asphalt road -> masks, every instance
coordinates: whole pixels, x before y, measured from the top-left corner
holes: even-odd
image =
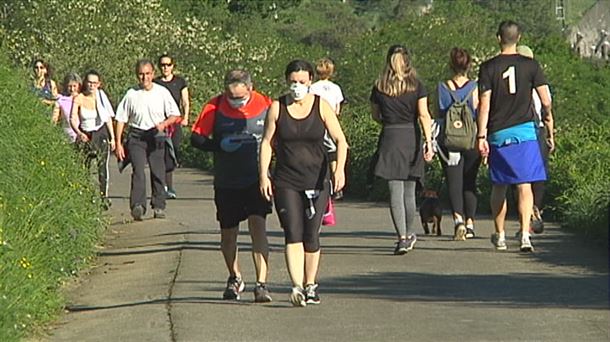
[[[452,229],[448,214],[443,219],[444,237],[424,236],[422,230],[414,250],[403,256],[393,256],[395,238],[387,204],[343,201],[336,204],[338,226],[322,228],[322,263],[319,277],[321,305],[295,309],[288,301],[290,283],[283,256],[283,235],[274,212],[268,219],[268,231],[271,247],[269,284],[274,301],[268,304],[254,304],[253,299],[254,273],[248,232],[244,224],[239,238],[241,267],[247,288],[240,302],[222,301],[227,274],[219,249],[219,231],[216,221],[210,175],[191,169],[178,169],[174,177],[179,199],[168,201],[167,220],[153,219],[150,209],[143,222],[131,222],[128,207],[130,173],[112,174],[111,189],[114,204],[109,213],[112,220],[95,266],[82,274],[76,283],[66,289],[68,304],[65,313],[40,339],[48,341],[444,341],[609,341],[610,336],[608,251],[579,237],[575,237],[547,223],[545,233],[534,238],[535,254],[519,253],[517,240],[509,240],[508,251],[496,252],[489,241],[493,223],[487,219],[477,221],[477,238],[463,242],[451,241]],[[510,236],[518,229],[512,220],[507,227]]]

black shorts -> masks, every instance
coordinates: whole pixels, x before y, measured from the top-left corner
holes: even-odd
[[[245,220],[252,215],[260,216],[264,218],[271,213],[271,202],[264,199],[260,192],[258,182],[246,188],[235,189],[225,188],[215,188],[214,200],[217,210],[216,216],[220,224],[221,229],[226,229],[238,226],[240,222]]]

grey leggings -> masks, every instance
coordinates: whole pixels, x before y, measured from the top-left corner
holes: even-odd
[[[416,202],[415,197],[416,181],[410,180],[389,180],[388,183],[390,194],[390,212],[396,232],[399,237],[408,236],[415,233],[414,225],[416,214]]]

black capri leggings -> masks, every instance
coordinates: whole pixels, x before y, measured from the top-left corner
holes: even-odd
[[[298,191],[286,188],[276,188],[274,192],[274,200],[276,209],[282,228],[284,231],[286,244],[303,242],[304,250],[310,253],[317,252],[320,248],[319,238],[321,221],[329,198],[329,186],[327,181],[324,187],[317,198],[311,200],[315,209],[315,214],[310,220],[307,216],[306,212],[310,205],[310,201],[305,195],[304,191]]]
[[[461,153],[461,157],[458,165],[453,166],[449,166],[443,161],[441,162],[446,176],[451,207],[453,212],[462,216],[464,220],[470,219],[474,219],[477,207],[476,184],[476,180],[481,161],[481,157],[476,149],[472,149]],[[448,153],[444,148],[444,153]]]

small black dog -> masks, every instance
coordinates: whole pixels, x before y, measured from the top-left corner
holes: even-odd
[[[432,223],[432,234],[436,233],[437,237],[441,235],[441,229],[442,209],[440,201],[438,197],[438,192],[431,190],[424,190],[422,193],[423,200],[420,206],[419,212],[423,228],[426,235],[430,234],[430,230],[428,226],[429,223]]]

